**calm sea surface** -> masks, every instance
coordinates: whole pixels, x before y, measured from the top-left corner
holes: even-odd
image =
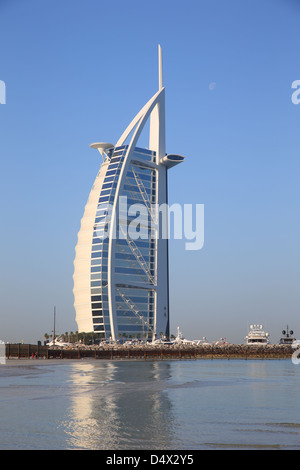
[[[136,361],[66,360],[53,362],[44,360],[15,361],[0,366],[0,449],[94,449],[111,450],[258,449],[300,449],[300,409],[299,405],[300,365],[293,364],[291,360],[205,360],[183,361]]]

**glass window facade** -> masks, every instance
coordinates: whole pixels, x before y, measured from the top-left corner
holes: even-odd
[[[122,207],[118,206],[115,238],[112,253],[113,278],[115,297],[114,301],[116,326],[119,338],[133,337],[142,338],[149,338],[153,335],[156,294],[156,238],[151,225],[151,204],[155,204],[157,200],[157,169],[148,164],[155,162],[155,153],[146,149],[136,148],[123,176],[119,197],[122,197]],[[94,331],[107,338],[111,337],[111,330],[108,301],[108,261],[109,239],[108,235],[110,227],[111,209],[115,201],[115,195],[125,157],[127,146],[114,148],[111,152],[109,163],[99,196],[95,220],[91,254],[90,277],[91,303]],[[139,204],[145,209],[141,212],[135,211],[135,204]],[[134,229],[135,237],[130,236]]]

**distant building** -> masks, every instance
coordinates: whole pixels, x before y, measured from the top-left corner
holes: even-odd
[[[162,83],[162,65],[161,50],[159,45],[159,89],[135,117],[115,145],[107,143],[93,143],[90,147],[98,149],[104,159],[89,196],[81,223],[74,264],[74,291],[76,318],[79,332],[96,332],[100,337],[116,339],[130,337],[153,339],[162,335],[169,336],[169,315],[168,238],[160,235],[167,229],[167,218],[161,217],[158,222],[157,214],[153,213],[153,205],[167,204],[167,177],[168,169],[183,161],[184,157],[177,155],[165,155],[165,89]],[[149,149],[137,147],[138,140],[142,130],[150,118]],[[137,207],[133,204],[138,204],[145,209],[138,217],[132,210]],[[138,219],[140,236],[136,237],[132,230]]]

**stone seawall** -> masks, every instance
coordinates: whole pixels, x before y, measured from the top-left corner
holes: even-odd
[[[171,345],[123,345],[87,346],[61,347],[57,346],[51,347],[26,344],[6,344],[6,359],[15,358],[21,359],[28,358],[61,359],[82,359],[86,358],[97,359],[112,359],[121,360],[130,359],[143,360],[195,359],[290,359],[295,351],[291,346],[281,345],[252,346],[242,345],[210,345],[196,346],[183,344]]]
[[[170,346],[146,346],[141,346],[94,347],[62,349],[56,348],[49,349],[48,354],[49,359],[53,358],[76,359],[86,358],[105,359],[156,359],[160,360],[177,359],[275,359],[285,359],[290,358],[295,350],[290,346],[275,345],[259,346],[234,345],[193,346],[182,345]]]

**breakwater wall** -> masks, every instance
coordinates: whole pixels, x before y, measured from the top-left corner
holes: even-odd
[[[143,345],[133,346],[119,346],[112,347],[107,345],[106,347],[92,346],[83,346],[71,348],[63,348],[33,345],[15,344],[6,344],[6,358],[33,358],[56,359],[83,359],[87,358],[94,359],[126,360],[130,359],[143,360],[204,359],[290,359],[295,350],[290,346],[282,345],[250,346],[242,345],[221,345],[189,346],[185,345],[159,346],[147,346]]]
[[[49,350],[48,354],[49,358],[80,359],[80,358],[113,359],[160,360],[185,359],[278,359],[282,359],[291,358],[294,351],[291,347],[272,346],[268,347],[226,346],[184,347],[171,348],[165,347],[158,348],[149,346],[144,348],[138,347],[125,347],[101,349],[55,350]]]
[[[13,358],[23,359],[28,358],[35,357],[42,358],[40,357],[48,358],[48,350],[49,350],[48,346],[42,346],[38,344],[37,345],[29,344],[17,343],[19,344],[6,344],[5,347],[6,359]]]

